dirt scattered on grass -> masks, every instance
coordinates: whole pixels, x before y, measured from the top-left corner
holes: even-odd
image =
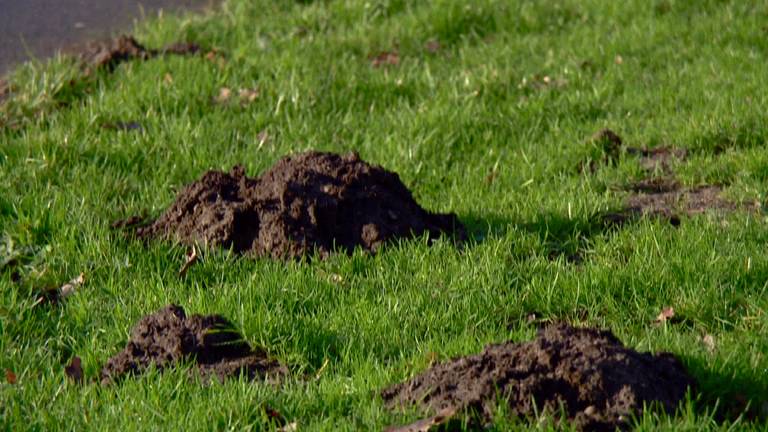
[[[151,225],[137,230],[137,237],[175,239],[186,244],[200,243],[232,249],[237,252],[277,258],[298,258],[317,250],[323,258],[335,250],[350,252],[357,246],[374,253],[387,241],[426,234],[432,239],[446,233],[459,240],[465,239],[465,229],[455,215],[431,213],[420,207],[396,174],[365,162],[355,152],[344,155],[311,151],[282,158],[270,169],[257,178],[246,177],[243,167],[234,167],[230,173],[209,170],[200,179],[185,187],[178,195],[175,202]]]
[[[641,217],[655,217],[668,220],[674,225],[679,225],[682,216],[694,216],[710,212],[723,215],[741,210],[756,211],[761,207],[756,203],[735,203],[721,196],[722,188],[716,185],[702,185],[694,187],[684,187],[675,180],[670,178],[649,178],[627,185],[626,190],[633,192],[626,198],[624,208],[617,212],[608,213],[603,215],[604,222],[609,225],[619,225]]]
[[[663,172],[670,173],[673,165],[676,161],[682,161],[686,159],[688,155],[687,149],[681,148],[665,147],[650,148],[628,147],[626,150],[627,153],[638,157],[640,165],[643,170],[651,172],[659,170]]]
[[[96,70],[103,69],[111,72],[121,63],[133,60],[146,60],[161,55],[194,55],[201,51],[198,44],[182,42],[173,43],[161,49],[149,49],[138,43],[134,37],[127,35],[123,35],[104,42],[91,42],[80,56],[88,76]]]
[[[563,324],[554,324],[541,329],[534,341],[519,343],[510,342],[488,346],[482,353],[452,360],[435,366],[406,382],[389,387],[382,392],[383,401],[391,408],[401,408],[415,405],[432,412],[455,409],[476,415],[483,421],[489,421],[499,396],[507,400],[512,414],[531,418],[543,411],[557,412],[561,404],[568,419],[580,430],[613,430],[617,427],[627,427],[630,415],[640,415],[645,404],[673,413],[688,391],[695,383],[678,360],[670,353],[650,354],[628,349],[609,331],[587,328],[576,328]]]
[[[441,51],[442,47],[441,43],[437,40],[436,39],[432,39],[427,41],[424,45],[424,47],[429,54],[433,54],[433,55],[438,53]]]
[[[191,361],[196,365],[196,369],[205,380],[215,376],[221,380],[242,375],[250,379],[264,379],[275,382],[288,373],[286,367],[270,357],[262,350],[253,350],[233,328],[232,324],[221,315],[194,315],[187,317],[183,309],[175,305],[169,305],[141,319],[132,330],[130,339],[125,349],[108,360],[102,369],[100,376],[102,384],[108,384],[130,375],[139,375],[152,365],[160,370],[172,367],[182,362]]]
[[[82,363],[80,357],[74,356],[69,364],[65,368],[65,375],[74,382],[79,384],[84,382],[84,373],[82,367]]]
[[[595,146],[601,155],[595,159],[580,164],[579,169],[582,173],[586,169],[594,173],[601,165],[616,164],[621,157],[622,153],[637,158],[642,169],[647,172],[653,172],[660,171],[665,174],[671,174],[674,162],[684,161],[688,155],[688,149],[667,146],[652,148],[627,146],[619,135],[611,129],[603,129],[593,134],[588,141]]]
[[[4,79],[0,79],[0,105],[2,105],[6,99],[10,96],[11,92],[11,87],[9,83],[5,80]]]
[[[371,65],[372,67],[376,68],[388,66],[397,66],[400,62],[400,58],[399,53],[395,50],[391,51],[384,51],[370,57]]]
[[[146,215],[134,215],[129,217],[116,220],[110,224],[110,229],[117,230],[135,228],[147,225],[147,219]]]
[[[144,129],[141,123],[134,121],[117,121],[113,122],[105,122],[101,124],[101,128],[109,130],[126,131],[140,131]]]

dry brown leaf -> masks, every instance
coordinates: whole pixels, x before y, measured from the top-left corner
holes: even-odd
[[[624,63],[623,59],[621,55],[616,55],[615,60],[614,58],[615,64],[620,65]]]
[[[433,39],[426,42],[425,47],[428,52],[432,54],[436,54],[441,49],[441,45],[439,41]]]
[[[399,64],[400,60],[398,52],[394,51],[385,51],[376,55],[371,58],[371,65],[374,67],[391,66],[395,66]]]
[[[714,352],[716,348],[716,343],[714,337],[710,334],[705,334],[702,338],[702,342],[706,348],[709,352]]]
[[[662,309],[662,310],[659,314],[654,322],[658,324],[661,324],[675,317],[675,312],[673,307],[666,307]]]
[[[181,268],[178,273],[179,277],[184,277],[191,266],[195,264],[198,260],[198,256],[197,251],[195,246],[193,244],[188,250],[186,254],[186,260]]]
[[[256,100],[260,96],[260,91],[258,87],[250,89],[248,88],[243,88],[239,90],[239,95],[240,103],[244,105],[250,104]]]
[[[71,361],[70,364],[65,367],[65,372],[66,376],[73,380],[75,383],[79,383],[83,382],[84,375],[81,364],[81,360],[78,356],[74,356]]]
[[[232,92],[229,88],[225,87],[221,87],[218,94],[214,99],[216,103],[221,104],[223,104],[229,101],[231,97],[232,93]]]
[[[458,411],[456,407],[449,407],[438,412],[438,414],[432,417],[420,420],[410,424],[398,427],[393,427],[386,429],[386,432],[427,432],[436,426],[439,426],[449,422]]]
[[[279,432],[294,432],[298,430],[297,422],[294,421],[283,426],[276,430]]]
[[[259,132],[256,137],[259,143],[258,146],[260,148],[265,144],[269,142],[270,138],[269,132],[266,129]]]
[[[80,273],[77,277],[71,280],[67,283],[63,285],[59,288],[59,292],[58,299],[61,300],[71,295],[83,284],[85,280],[84,273]]]
[[[13,385],[17,382],[17,378],[15,374],[12,370],[6,368],[5,372],[6,380],[9,384]]]

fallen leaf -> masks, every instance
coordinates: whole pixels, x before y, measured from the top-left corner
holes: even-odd
[[[709,352],[714,352],[716,348],[716,343],[714,337],[710,334],[705,334],[702,338],[702,342]]]
[[[81,364],[81,360],[78,356],[74,356],[71,361],[70,364],[65,367],[65,372],[66,376],[73,380],[75,383],[79,383],[83,382],[83,378],[84,376]]]
[[[183,278],[186,274],[190,267],[196,263],[198,259],[198,255],[195,246],[191,246],[188,250],[186,254],[186,260],[184,264],[179,271],[178,275]]]
[[[258,148],[261,149],[261,147],[265,144],[269,142],[270,138],[270,136],[267,130],[266,129],[259,132],[256,137],[258,141]]]
[[[276,430],[279,432],[294,432],[298,430],[297,422],[291,422]]]
[[[399,54],[395,51],[385,51],[376,55],[371,58],[371,65],[374,67],[391,66],[395,66],[399,64],[400,60]]]
[[[616,55],[615,60],[614,58],[615,64],[619,65],[623,64],[623,59],[621,55]]]
[[[432,54],[436,54],[441,48],[441,45],[439,41],[433,39],[426,42],[425,47],[428,52]]]
[[[654,322],[658,324],[661,324],[675,317],[675,312],[673,307],[664,307],[657,317]]]
[[[244,105],[250,104],[258,98],[260,94],[260,91],[258,87],[250,89],[245,88],[239,89],[239,95],[240,103]]]
[[[139,122],[133,121],[118,121],[114,122],[106,122],[101,125],[105,129],[114,130],[131,131],[142,130],[143,126]]]
[[[63,285],[59,288],[59,292],[58,299],[61,300],[71,295],[83,284],[85,280],[84,273],[80,273],[77,277],[71,280],[67,283]]]
[[[435,365],[439,360],[439,355],[435,352],[431,351],[427,353],[428,366],[427,367],[429,368]]]
[[[231,99],[232,92],[229,88],[225,87],[221,87],[218,94],[214,99],[214,101],[219,104],[223,104],[229,101],[230,97]]]
[[[492,170],[485,178],[484,180],[487,185],[491,185],[495,180],[497,176],[498,172],[496,170]]]
[[[438,412],[438,414],[432,417],[420,420],[410,424],[398,427],[392,427],[385,430],[387,432],[427,432],[436,426],[439,426],[449,422],[458,411],[456,407],[449,407]]]
[[[7,383],[13,385],[17,382],[17,378],[14,372],[9,369],[6,369],[5,374]]]

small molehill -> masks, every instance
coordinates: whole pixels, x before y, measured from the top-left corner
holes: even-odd
[[[626,348],[611,332],[587,328],[575,328],[560,323],[541,330],[533,341],[522,343],[506,343],[488,346],[481,354],[456,359],[437,365],[404,383],[398,384],[384,390],[382,396],[387,405],[393,408],[417,405],[432,412],[472,411],[486,420],[491,419],[493,407],[501,397],[507,400],[512,414],[524,417],[532,417],[543,410],[557,411],[562,406],[567,417],[581,430],[611,430],[628,425],[629,415],[640,415],[644,404],[673,413],[694,381],[675,357],[667,352],[653,355]]]
[[[152,225],[137,229],[137,237],[175,239],[187,244],[201,243],[232,249],[237,252],[277,258],[298,258],[318,251],[322,257],[335,250],[350,252],[357,247],[373,252],[389,240],[427,234],[431,239],[445,233],[460,239],[464,237],[464,228],[455,215],[431,213],[420,207],[396,174],[363,161],[354,153],[342,155],[312,151],[283,158],[258,178],[247,177],[242,167],[234,167],[230,173],[209,170],[200,179],[185,187],[178,195],[175,202]]]
[[[168,305],[155,313],[144,317],[132,330],[130,339],[124,350],[108,360],[101,371],[101,380],[104,385],[128,376],[140,374],[152,365],[160,370],[172,367],[182,362],[192,361],[204,380],[214,376],[221,380],[242,375],[250,379],[260,379],[275,380],[288,373],[286,368],[261,350],[253,350],[233,328],[232,324],[220,315],[194,315],[187,317],[183,309],[175,305]]]

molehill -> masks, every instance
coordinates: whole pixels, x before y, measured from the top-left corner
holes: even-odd
[[[178,195],[174,203],[153,223],[136,231],[138,238],[174,239],[187,244],[200,243],[232,249],[237,252],[277,258],[297,258],[317,252],[323,257],[336,250],[351,252],[356,246],[375,253],[386,241],[426,234],[431,240],[445,233],[459,240],[465,237],[464,228],[455,215],[432,213],[421,208],[396,174],[363,161],[354,153],[343,155],[311,151],[282,158],[272,168],[256,178],[246,177],[243,167],[235,166],[230,173],[209,170],[200,179],[185,187]]]
[[[510,342],[489,346],[480,354],[455,359],[435,366],[406,382],[389,387],[382,392],[383,400],[392,408],[418,406],[428,411],[472,411],[486,421],[491,419],[493,409],[500,396],[507,399],[512,414],[528,418],[546,410],[557,413],[562,404],[569,420],[582,430],[611,430],[626,426],[631,414],[641,414],[643,405],[656,406],[672,414],[684,397],[688,388],[694,386],[694,381],[675,357],[667,353],[653,355],[628,349],[609,331],[555,324],[541,330],[533,341],[521,343]]]

